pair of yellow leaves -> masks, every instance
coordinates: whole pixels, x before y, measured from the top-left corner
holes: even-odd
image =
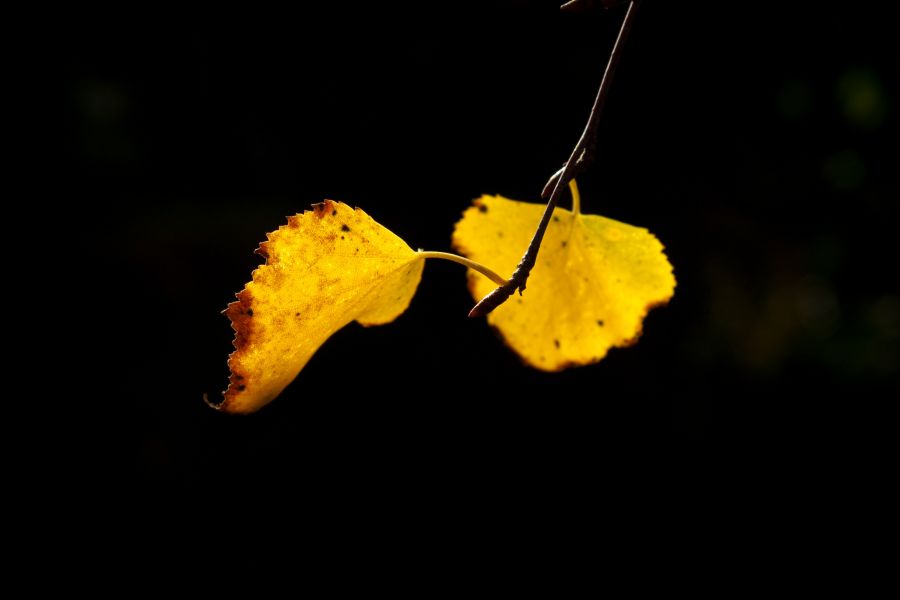
[[[234,352],[229,356],[230,384],[219,407],[226,412],[245,413],[256,411],[279,395],[331,335],[354,320],[367,327],[391,322],[406,310],[419,284],[427,253],[417,252],[365,213],[343,203],[328,200],[297,216],[268,236],[258,251],[267,262],[253,272],[252,279],[225,311],[235,331]],[[515,295],[488,316],[488,322],[498,329],[509,346],[530,366],[549,372],[600,361],[611,347],[630,345],[640,336],[642,320],[651,307],[669,301],[676,283],[661,244],[649,231],[602,217],[556,208],[524,295]],[[483,196],[464,212],[453,233],[453,246],[471,259],[503,273],[513,272],[543,213],[544,205],[514,201],[498,196]],[[477,301],[496,288],[496,284],[471,268],[468,273],[469,290]]]

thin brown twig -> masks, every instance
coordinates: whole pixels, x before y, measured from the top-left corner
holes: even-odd
[[[583,171],[593,158],[593,153],[599,116],[609,91],[614,73],[620,61],[625,40],[632,26],[639,0],[631,0],[612,51],[585,129],[564,166],[551,177],[544,189],[541,197],[545,197],[548,190],[552,185],[552,191],[541,220],[526,251],[509,280],[484,297],[470,310],[469,317],[477,317],[487,315],[504,302],[518,289],[520,295],[526,288],[527,279],[536,262],[541,243],[553,212],[558,202],[561,192],[574,176]]]
[[[603,8],[608,9],[622,4],[629,0],[570,0],[560,7],[561,10],[569,12],[585,12],[593,9],[595,5],[600,4]]]

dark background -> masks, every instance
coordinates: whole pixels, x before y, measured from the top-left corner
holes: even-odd
[[[482,321],[465,318],[472,304],[461,267],[430,260],[411,308],[392,325],[365,330],[354,323],[332,337],[279,399],[249,418],[216,414],[201,399],[224,390],[232,332],[221,311],[250,277],[258,243],[289,216],[327,197],[359,206],[416,248],[447,250],[453,225],[470,200],[485,192],[535,201],[545,181],[568,155],[584,124],[624,10],[560,16],[554,2],[425,3],[357,8],[319,3],[315,11],[97,15],[71,28],[59,54],[66,183],[78,205],[73,281],[79,301],[96,309],[70,351],[92,369],[96,419],[81,441],[95,452],[78,471],[122,492],[190,513],[216,507],[241,512],[235,498],[276,498],[292,485],[319,507],[343,507],[363,522],[381,502],[399,511],[428,511],[447,501],[458,509],[494,512],[546,495],[590,504],[600,497],[631,498],[652,506],[655,498],[678,495],[679,484],[742,474],[789,482],[846,460],[843,449],[862,436],[858,408],[888,402],[900,369],[900,292],[896,278],[897,54],[887,50],[888,24],[854,4],[649,2],[641,10],[602,119],[598,160],[581,181],[584,210],[649,228],[665,244],[679,283],[672,303],[650,314],[638,346],[614,350],[598,365],[548,375],[523,367]]]

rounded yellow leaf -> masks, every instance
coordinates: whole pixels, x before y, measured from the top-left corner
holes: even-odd
[[[488,315],[488,323],[497,328],[508,345],[529,365],[545,371],[557,371],[568,367],[593,363],[602,359],[610,347],[631,345],[640,336],[644,316],[654,306],[666,303],[673,295],[676,282],[662,245],[648,230],[594,215],[577,214],[556,207],[542,243],[537,262],[527,282],[527,288],[521,296],[516,294]],[[544,212],[544,205],[515,201],[499,196],[481,196],[463,215],[454,230],[452,241],[454,248],[474,261],[487,263],[502,273],[513,273]],[[480,300],[497,286],[471,269],[468,273],[469,289],[475,299]]]
[[[355,319],[366,326],[391,322],[406,310],[420,282],[424,261],[404,241],[376,222],[363,211],[339,202],[327,200],[308,211],[288,218],[288,224],[267,235],[268,241],[261,244],[258,252],[266,257],[266,263],[253,272],[252,279],[225,311],[235,331],[234,352],[229,356],[230,383],[218,408],[233,413],[254,412],[275,398],[297,375],[321,345],[334,333]]]

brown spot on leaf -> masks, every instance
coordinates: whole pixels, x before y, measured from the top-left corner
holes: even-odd
[[[239,373],[232,373],[229,378],[229,385],[223,395],[223,400],[218,404],[214,404],[207,399],[207,403],[220,410],[229,411],[229,406],[233,398],[246,390],[247,386],[246,377]],[[229,360],[229,368],[232,364],[232,361],[233,353]]]
[[[342,224],[341,229],[344,232],[349,232],[350,230],[350,229],[346,224]]]
[[[320,218],[331,212],[337,212],[333,202],[330,200],[325,200],[325,201],[318,203],[312,205],[313,210],[315,215]]]
[[[488,212],[488,207],[484,204],[478,203],[480,204],[477,204],[479,212],[485,213]]]
[[[560,347],[560,342],[558,339],[554,339],[554,344],[557,349],[561,348]]]
[[[616,344],[617,347],[621,347],[623,348],[630,347],[638,343],[643,331],[641,327],[634,336],[621,342]]]
[[[603,320],[599,320],[598,319],[597,324],[599,327],[603,327],[604,326],[604,322]]]
[[[337,214],[337,210],[335,209],[333,209],[331,214],[332,216],[336,216]]]
[[[586,362],[579,362],[571,360],[564,361],[554,368],[552,372],[559,372],[573,367],[582,366],[593,362],[597,362],[600,360],[599,359]]]
[[[237,301],[230,303],[224,312],[230,320],[235,333],[233,344],[237,352],[240,352],[249,342],[253,334],[254,326],[252,306],[253,298],[252,293],[246,288],[236,295]]]
[[[668,305],[670,299],[666,299],[666,300],[650,303],[646,306],[645,311],[645,317],[652,309],[663,307]]]
[[[230,399],[246,389],[247,382],[244,374],[235,370],[237,359],[251,342],[255,334],[255,321],[253,307],[254,299],[252,293],[246,288],[236,295],[237,300],[228,305],[224,313],[231,321],[232,327],[235,333],[233,344],[235,351],[229,356],[228,365],[231,372],[229,379],[229,385],[224,394],[224,399],[222,403],[216,406],[221,409],[226,409]]]

